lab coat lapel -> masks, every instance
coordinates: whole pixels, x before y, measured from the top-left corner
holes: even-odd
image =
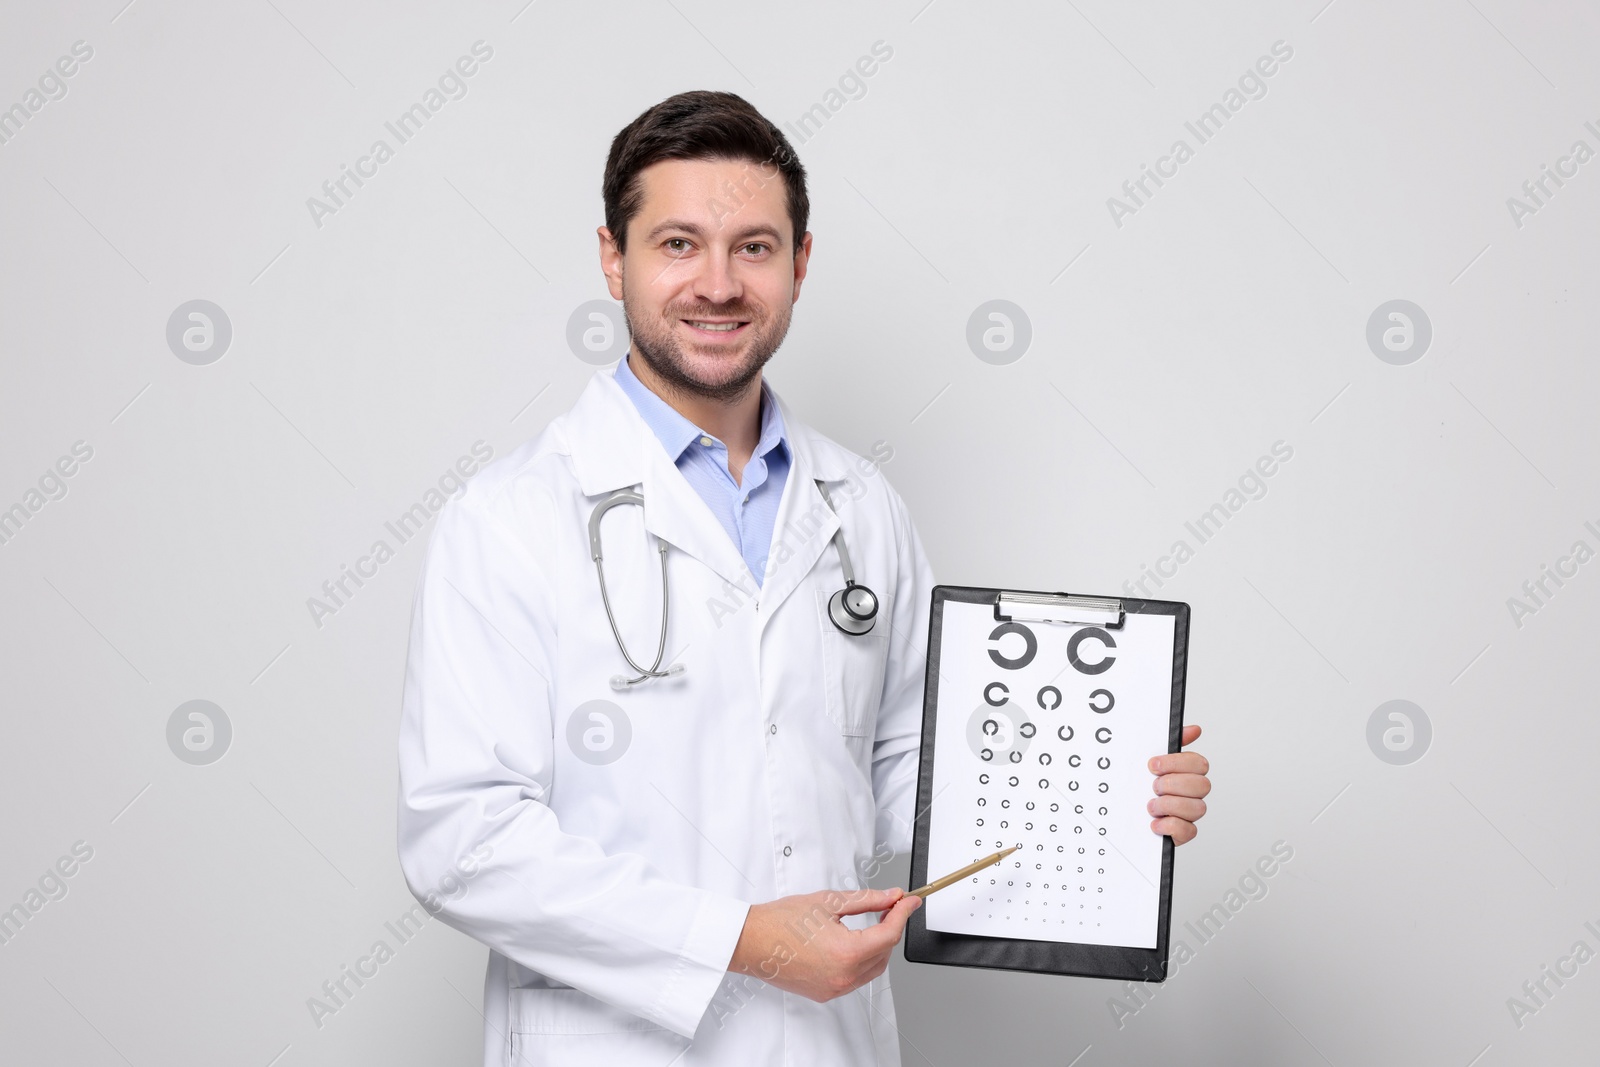
[[[734,585],[749,587],[753,580],[748,566],[730,537],[707,505],[667,456],[658,439],[651,433],[645,450],[648,455],[643,481],[646,529],[669,544],[702,562],[724,580]]]
[[[762,619],[768,619],[801,584],[828,546],[841,523],[818,489],[815,481],[838,482],[845,478],[830,453],[819,448],[808,428],[795,420],[788,406],[780,398],[779,403],[793,457],[776,518],[769,558],[769,569],[760,598]],[[830,494],[838,506],[837,493],[829,486]]]
[[[639,485],[644,497],[645,529],[677,550],[695,558],[728,583],[749,587],[752,581],[747,564],[713,513],[667,456],[666,450],[614,379],[614,369],[599,370],[572,409],[569,426],[573,463],[584,495],[598,498],[620,488]]]

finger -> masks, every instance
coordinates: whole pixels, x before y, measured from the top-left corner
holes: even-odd
[[[892,944],[889,949],[883,952],[875,954],[864,961],[862,967],[857,971],[854,982],[856,988],[867,985],[887,971],[893,952]]]
[[[887,951],[864,959],[856,966],[851,975],[847,986],[834,995],[841,996],[861,990],[886,970],[892,952]]]
[[[874,953],[889,951],[899,942],[911,913],[921,906],[922,897],[908,894],[894,904],[878,923],[858,932],[853,931],[860,939],[860,945],[863,952]]]
[[[1156,778],[1152,783],[1153,792],[1158,796],[1171,795],[1199,798],[1203,798],[1210,792],[1211,784],[1207,777],[1197,774],[1169,773]]]
[[[1196,724],[1190,724],[1184,726],[1182,730],[1180,747],[1186,747],[1199,737],[1202,731],[1200,726]]]
[[[1172,772],[1181,772],[1203,775],[1209,773],[1209,762],[1202,754],[1191,752],[1159,755],[1150,759],[1148,766],[1151,772],[1157,774]]]
[[[1191,823],[1197,822],[1207,812],[1204,800],[1165,795],[1153,798],[1147,804],[1147,810],[1153,817],[1175,816]]]
[[[1152,831],[1157,834],[1171,837],[1176,845],[1181,845],[1193,839],[1197,833],[1197,829],[1191,822],[1172,816],[1168,816],[1152,821],[1151,826]]]
[[[849,891],[831,891],[827,893],[829,909],[837,916],[859,914],[884,911],[905,895],[905,891],[898,887],[887,890],[864,889]]]

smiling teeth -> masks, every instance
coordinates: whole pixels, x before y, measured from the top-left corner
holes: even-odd
[[[697,328],[705,330],[726,332],[734,329],[738,327],[739,323],[717,323],[691,322],[691,324]]]

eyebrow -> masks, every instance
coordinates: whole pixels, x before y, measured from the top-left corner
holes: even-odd
[[[653,241],[666,232],[673,230],[679,230],[696,237],[703,237],[707,231],[697,223],[681,219],[669,218],[661,222],[646,235],[645,240]],[[781,245],[783,241],[782,234],[766,224],[756,224],[733,233],[733,239],[738,240],[758,236],[768,236]]]

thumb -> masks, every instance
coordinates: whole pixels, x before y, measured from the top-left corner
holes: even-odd
[[[899,941],[912,912],[922,905],[923,897],[911,894],[904,894],[877,924],[859,932],[871,945],[874,950],[880,950],[891,947]]]
[[[905,896],[904,889],[875,890],[864,889],[838,894],[833,903],[834,915],[849,915],[885,911]]]

